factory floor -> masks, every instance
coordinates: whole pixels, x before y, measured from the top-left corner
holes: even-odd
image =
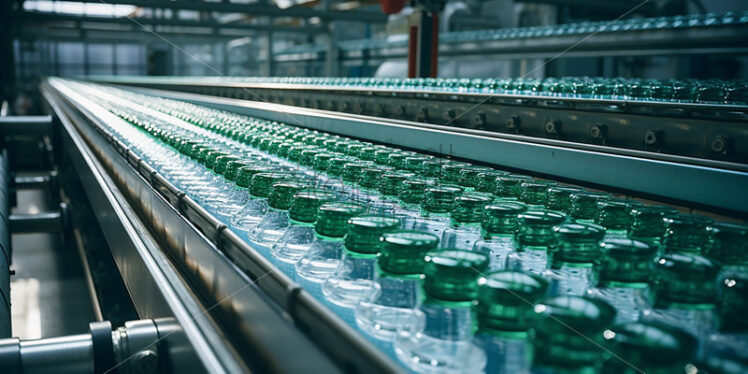
[[[73,243],[62,243],[58,233],[37,233],[33,234],[12,234],[13,262],[11,268],[16,272],[11,278],[11,297],[12,335],[24,339],[32,339],[82,333],[88,332],[88,323],[95,319],[79,256]],[[55,209],[51,206],[47,193],[41,190],[18,190],[18,206],[12,209],[13,214],[31,214]]]

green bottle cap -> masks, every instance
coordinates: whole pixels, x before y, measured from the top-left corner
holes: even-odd
[[[708,228],[711,233],[711,240],[705,251],[706,255],[718,261],[727,266],[748,266],[748,226],[739,224],[721,222],[713,224]]]
[[[374,152],[374,160],[377,164],[384,165],[389,165],[389,157],[391,153],[397,152],[397,150],[387,147],[381,147]]]
[[[555,184],[547,181],[540,181],[536,180],[534,181],[525,181],[520,184],[520,193],[519,200],[528,205],[537,206],[545,206],[548,201],[548,196],[547,192],[549,187]]]
[[[329,139],[324,141],[323,144],[324,147],[333,152],[337,152],[338,146],[338,144],[342,141],[338,138],[332,138],[334,139]]]
[[[237,157],[233,156],[223,155],[216,158],[214,170],[217,174],[221,175],[225,173],[227,168],[228,163],[231,161],[237,161],[240,159]]]
[[[344,202],[329,202],[320,206],[317,221],[315,227],[315,232],[319,235],[334,238],[343,238],[346,232],[347,221],[352,217],[362,214],[366,211],[365,207],[359,204]]]
[[[294,194],[304,187],[302,184],[291,182],[279,181],[272,185],[268,198],[268,206],[275,209],[282,210],[289,210],[292,206]]]
[[[625,230],[629,228],[633,221],[633,217],[631,214],[632,207],[641,205],[640,203],[632,200],[624,199],[605,199],[598,201],[598,216],[595,222],[609,230]]]
[[[344,165],[348,163],[354,162],[356,160],[346,156],[339,156],[329,159],[327,162],[327,173],[333,176],[341,176],[343,171]]]
[[[381,182],[379,186],[379,192],[386,196],[398,196],[402,188],[402,182],[414,176],[412,173],[388,172],[383,174],[381,178]]]
[[[368,147],[361,148],[359,154],[358,158],[362,160],[369,161],[374,161],[375,159],[375,153],[379,148],[375,146],[366,146]]]
[[[419,205],[423,202],[425,194],[425,189],[436,184],[435,179],[417,178],[408,178],[402,182],[401,190],[399,196],[400,200],[406,204],[415,204]]]
[[[272,185],[277,182],[290,177],[291,175],[286,173],[272,172],[262,172],[254,175],[251,180],[249,191],[252,196],[259,198],[267,198],[270,193]]]
[[[299,142],[297,143],[296,143],[289,149],[287,157],[288,160],[294,162],[299,162],[301,159],[301,155],[302,151],[309,149],[310,149],[310,146],[306,144]]]
[[[641,372],[652,373],[687,373],[686,368],[692,361],[696,354],[698,343],[697,339],[690,334],[677,328],[659,323],[645,322],[634,322],[617,325],[606,330],[603,334],[606,348],[614,355],[606,361],[603,367],[604,374]]]
[[[716,280],[719,270],[719,266],[711,260],[697,254],[677,253],[668,253],[659,257],[655,263],[655,280],[654,284],[655,306],[664,307],[674,306],[692,308],[709,307],[716,302]]]
[[[395,153],[390,153],[388,157],[387,164],[388,165],[395,167],[395,168],[404,169],[405,167],[404,163],[406,158],[410,156],[410,154],[405,152],[393,152]]]
[[[493,235],[509,234],[514,235],[519,227],[519,215],[527,210],[525,204],[510,202],[491,203],[485,207],[484,218],[482,224],[483,233],[484,237],[489,237]]]
[[[433,299],[449,301],[470,301],[476,298],[478,293],[478,280],[487,269],[489,264],[489,259],[487,255],[476,252],[451,249],[445,249],[440,251],[430,252],[425,256],[424,279],[423,288],[426,294]]]
[[[329,160],[330,160],[336,156],[332,153],[323,152],[315,154],[313,163],[313,167],[316,171],[321,172],[327,171],[328,167]]]
[[[279,150],[280,145],[284,143],[284,140],[278,139],[273,139],[268,143],[267,152],[273,154],[277,154]]]
[[[342,140],[337,143],[337,147],[335,149],[336,152],[345,154],[347,155],[346,151],[351,144],[357,144],[357,142],[352,140]]]
[[[372,166],[370,165],[361,172],[361,176],[358,182],[361,187],[371,189],[377,189],[381,181],[382,175],[389,171],[391,171],[379,166]]]
[[[239,174],[239,169],[249,165],[243,161],[233,160],[235,161],[229,161],[226,167],[226,172],[225,170],[224,177],[229,181],[235,181]]]
[[[657,253],[657,248],[651,244],[637,240],[625,239],[609,239],[604,242],[602,250],[603,254],[600,262],[598,279],[600,283],[605,285],[616,284],[624,286],[628,285],[635,287],[648,285],[652,282],[654,273],[654,260]]]
[[[209,169],[213,170],[215,167],[216,161],[219,157],[224,156],[229,156],[227,153],[219,151],[211,151],[206,155],[206,159],[204,161],[205,166]]]
[[[720,323],[719,330],[723,332],[736,333],[744,334],[748,333],[748,321],[745,317],[748,313],[748,275],[744,274],[732,274],[727,277],[720,280],[721,295],[720,304]]]
[[[302,149],[300,161],[299,163],[303,166],[313,166],[315,161],[315,157],[317,154],[325,152],[324,150],[314,147],[316,148],[310,148],[303,150]]]
[[[425,156],[407,156],[404,161],[404,168],[409,171],[416,173],[421,173],[423,170],[425,162],[432,158]]]
[[[477,188],[480,182],[480,175],[485,173],[492,172],[492,169],[487,167],[472,165],[459,169],[459,185],[468,188]],[[491,193],[494,191],[484,191]]]
[[[252,177],[258,173],[265,172],[269,172],[273,170],[273,169],[263,164],[256,164],[254,165],[244,166],[239,169],[236,181],[236,185],[240,187],[247,188],[250,186]]]
[[[567,369],[560,372],[572,372],[596,365],[603,359],[603,331],[611,326],[616,314],[615,308],[602,300],[576,296],[560,296],[542,300],[534,307],[538,320],[535,330],[536,336],[534,341],[535,353],[534,366],[545,367],[557,369]]]
[[[462,192],[460,188],[448,186],[435,186],[426,188],[423,202],[421,205],[422,209],[430,213],[447,213],[451,211],[454,205],[455,199]]]
[[[293,199],[293,203],[289,211],[289,218],[294,221],[305,223],[312,223],[316,222],[320,206],[334,199],[334,195],[328,191],[320,190],[303,190],[294,194]]]
[[[383,234],[396,229],[400,226],[400,221],[396,218],[388,216],[372,215],[362,215],[353,217],[348,220],[347,233],[345,237],[345,247],[348,251],[361,254],[376,254],[381,251],[382,243],[380,240]]]
[[[457,223],[463,223],[467,224],[472,223],[480,223],[483,221],[484,213],[486,206],[492,202],[492,199],[487,197],[475,194],[465,194],[454,199],[454,206],[450,214],[452,220]]]
[[[610,194],[601,192],[586,191],[588,192],[582,192],[572,193],[570,196],[570,206],[569,213],[572,218],[584,220],[593,220],[597,218],[599,214],[598,206],[598,202],[610,197]]]
[[[490,193],[494,193],[497,188],[497,179],[498,177],[507,175],[509,173],[501,171],[492,170],[490,171],[483,172],[478,175],[478,185],[476,186],[476,190],[481,192]]]
[[[425,255],[437,247],[439,240],[437,236],[426,232],[410,230],[394,230],[381,235],[383,243],[377,261],[380,268],[386,272],[396,274],[419,274],[423,272],[425,264]]]
[[[528,246],[533,247],[553,247],[556,241],[556,238],[552,229],[555,226],[561,224],[565,221],[566,217],[563,213],[543,210],[528,210],[518,215],[520,226],[516,233],[515,238],[521,249]]]
[[[685,214],[669,215],[663,219],[665,226],[665,232],[663,242],[666,251],[671,252],[687,252],[700,253],[709,243],[710,237],[710,233],[707,229],[714,221],[710,218],[702,216]]]
[[[478,280],[479,288],[476,309],[479,329],[483,331],[516,332],[525,332],[533,327],[536,314],[534,310],[534,304],[547,293],[548,282],[539,276],[517,271],[499,271],[488,274]]]
[[[504,198],[519,198],[521,191],[521,183],[526,182],[532,180],[532,177],[524,175],[512,174],[507,175],[499,176],[496,183],[496,190],[494,193],[498,196]]]
[[[552,186],[547,189],[548,200],[546,205],[548,209],[555,210],[567,213],[569,212],[571,205],[570,197],[572,193],[577,193],[585,191],[581,188],[569,186]]]
[[[358,157],[360,154],[362,149],[365,148],[365,145],[360,143],[351,143],[353,144],[348,144],[348,145],[344,151],[344,153],[350,156],[354,157]]]
[[[352,183],[357,183],[360,179],[364,170],[372,165],[360,162],[349,162],[344,165],[341,178],[344,181]]]
[[[291,152],[291,148],[295,147],[295,143],[287,141],[284,142],[278,145],[278,150],[276,154],[279,157],[288,158],[288,153]]]
[[[442,165],[450,161],[444,159],[434,158],[423,162],[422,175],[430,178],[441,178],[442,170]]]
[[[633,220],[627,234],[633,238],[649,239],[658,240],[664,235],[665,229],[663,219],[666,215],[676,214],[677,210],[673,208],[663,206],[644,205],[631,208],[631,213]]]
[[[441,167],[441,174],[440,179],[441,183],[450,184],[459,184],[461,175],[460,174],[461,170],[465,168],[471,167],[472,165],[466,163],[454,161],[450,161],[445,163]]]
[[[591,224],[569,223],[554,226],[553,230],[557,240],[557,244],[552,253],[552,264],[563,263],[593,263],[600,257],[601,249],[601,242],[605,234],[605,229],[600,226]]]

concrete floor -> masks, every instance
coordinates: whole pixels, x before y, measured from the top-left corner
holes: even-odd
[[[88,332],[88,323],[95,320],[93,310],[79,257],[74,245],[61,243],[58,234],[45,234],[20,234],[12,235],[13,261],[12,267],[15,271],[15,275],[11,277],[11,299],[12,329],[13,336],[23,339],[32,339]],[[18,207],[12,209],[12,213],[35,213],[52,209],[45,192],[36,190],[18,191]]]

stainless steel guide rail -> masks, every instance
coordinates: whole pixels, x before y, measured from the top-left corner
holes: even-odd
[[[688,157],[722,162],[721,168],[745,170],[748,163],[748,106],[740,105],[671,102],[619,99],[498,93],[494,94],[467,92],[442,92],[434,90],[417,90],[296,84],[283,84],[224,82],[206,79],[169,79],[100,77],[92,80],[100,82],[272,103],[397,120],[443,125],[447,125],[451,128],[480,130],[500,134],[520,135],[544,140],[551,139],[582,144],[599,145],[613,148]]]
[[[408,121],[386,119],[283,105],[171,91],[140,88],[129,88],[134,91],[193,103],[256,117],[372,141],[481,162],[608,188],[641,196],[658,198],[692,207],[716,210],[739,216],[748,216],[748,201],[745,197],[748,190],[748,165],[734,164],[647,152],[627,150],[597,145],[572,143],[556,139],[540,139],[526,136],[444,126]]]
[[[341,371],[363,373],[399,372],[400,368],[279,271],[252,248],[159,174],[105,130],[102,124],[123,121],[65,87],[44,83],[41,88],[44,96],[62,124],[65,152],[70,152],[97,213],[97,218],[113,248],[114,257],[141,318],[174,318],[180,326],[169,340],[180,338],[180,344],[169,344],[189,358],[175,363],[172,372],[316,372],[333,373]]]

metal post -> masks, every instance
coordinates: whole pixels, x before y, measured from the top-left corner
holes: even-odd
[[[408,76],[412,78],[417,77],[423,78],[428,77],[436,77],[438,68],[438,12],[419,7],[410,15],[409,20],[410,27],[408,57]]]
[[[272,31],[266,31],[267,54],[265,70],[268,77],[273,76],[274,65],[273,44]]]
[[[12,96],[15,91],[16,82],[13,38],[12,35],[12,25],[11,20],[14,1],[0,1],[0,104],[5,100],[12,102]]]

